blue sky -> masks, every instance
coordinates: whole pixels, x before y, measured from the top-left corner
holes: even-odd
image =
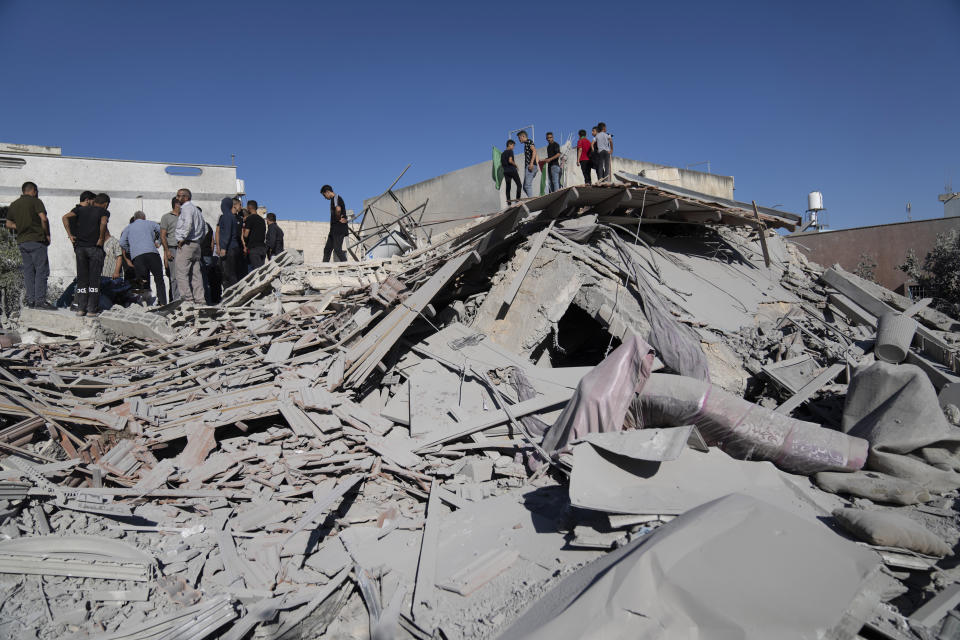
[[[736,176],[736,198],[801,212],[809,190],[822,190],[832,228],[905,220],[905,203],[912,202],[914,219],[943,215],[937,197],[949,178],[960,191],[960,0],[866,0],[630,2],[388,2],[59,2],[0,0],[0,87],[0,141],[60,145],[68,155],[228,165],[233,153],[249,194],[283,218],[324,219],[327,208],[318,188],[331,182],[352,208],[386,188],[408,163],[413,164],[400,186],[488,159],[491,145],[502,146],[507,131],[533,122],[539,137],[549,129],[565,135],[603,120],[614,135],[617,155],[682,167],[709,159],[713,173]]]

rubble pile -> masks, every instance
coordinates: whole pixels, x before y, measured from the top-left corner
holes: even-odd
[[[220,305],[116,308],[93,320],[25,309],[18,320],[21,341],[0,352],[0,638],[372,638],[671,637],[675,636],[873,638],[955,637],[960,578],[951,555],[960,535],[954,504],[960,484],[957,322],[842,271],[812,265],[769,227],[793,227],[796,217],[620,174],[618,183],[570,188],[522,202],[445,234],[403,256],[368,262],[310,265],[288,250],[226,291]]]

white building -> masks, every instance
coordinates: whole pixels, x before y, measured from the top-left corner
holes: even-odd
[[[21,184],[27,181],[36,183],[50,219],[52,241],[49,253],[52,277],[69,280],[75,276],[75,257],[60,218],[77,204],[80,193],[86,190],[111,196],[109,229],[117,238],[135,211],[142,210],[150,220],[159,221],[162,215],[170,210],[170,201],[179,188],[189,188],[193,195],[193,202],[200,206],[208,222],[214,225],[220,214],[220,202],[225,197],[233,197],[243,193],[243,184],[236,176],[236,167],[220,165],[197,165],[63,156],[60,147],[0,143],[0,207],[5,207],[21,195]]]

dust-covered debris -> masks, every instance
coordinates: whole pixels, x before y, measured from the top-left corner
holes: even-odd
[[[954,502],[959,482],[956,339],[953,320],[842,271],[814,266],[768,227],[793,227],[797,217],[622,175],[618,183],[577,187],[527,200],[434,238],[402,256],[364,262],[312,265],[288,250],[227,290],[219,306],[123,307],[84,322],[25,313],[0,359],[0,638],[138,638],[484,637],[525,635],[531,626],[554,637],[636,637],[638,620],[656,629],[719,625],[749,637],[855,637],[862,629],[904,638],[934,635],[954,608],[959,577],[950,552],[960,536]],[[877,325],[889,313],[916,318],[916,336],[902,363],[876,362]],[[686,595],[673,603],[652,575],[661,553],[677,566],[670,576]],[[637,588],[597,596],[601,574]],[[594,606],[553,614],[574,591]]]

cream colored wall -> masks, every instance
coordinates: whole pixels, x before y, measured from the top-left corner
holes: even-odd
[[[329,223],[316,221],[278,220],[277,223],[284,232],[284,242],[285,248],[292,248],[303,251],[305,264],[322,263],[323,250],[329,231]],[[351,243],[349,237],[343,244],[345,250]],[[353,226],[358,229],[358,224]]]

